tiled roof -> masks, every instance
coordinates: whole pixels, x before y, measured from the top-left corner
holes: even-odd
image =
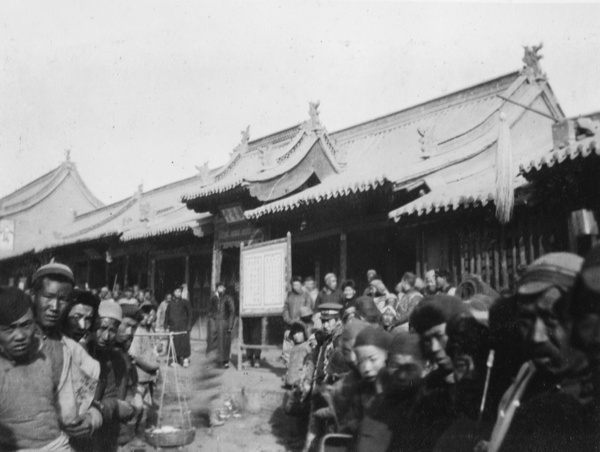
[[[7,195],[0,199],[0,216],[9,215],[13,215],[24,210],[32,208],[47,197],[55,190],[56,190],[67,177],[71,176],[83,195],[88,201],[93,208],[98,208],[103,205],[101,201],[96,198],[83,181],[80,176],[75,164],[67,161],[63,163],[56,168],[15,191]]]
[[[411,202],[401,207],[390,212],[389,217],[397,222],[405,215],[415,215],[419,216],[433,213],[437,213],[453,211],[463,208],[479,206],[484,206],[494,201],[494,190],[495,174],[493,170],[487,170],[487,171],[458,180],[450,184],[443,184],[435,188],[430,192]]]
[[[597,143],[599,139],[596,135],[577,142],[572,143],[568,146],[562,149],[548,153],[536,159],[520,165],[519,169],[522,174],[527,175],[546,168],[550,168],[567,160],[574,160],[578,158],[584,158],[594,154],[600,157],[600,149]]]
[[[180,201],[182,194],[198,183],[197,177],[192,177],[145,192],[138,192],[131,197],[82,215],[77,216],[72,224],[63,230],[56,233],[56,241],[44,245],[43,249],[49,249],[76,243],[90,241],[112,236],[130,237],[127,235],[131,230],[131,238],[137,234],[150,233],[164,233],[165,230],[177,228],[176,221],[181,220],[183,228],[187,227],[188,222],[203,216],[186,210]],[[181,212],[177,215],[171,216],[172,212]],[[151,230],[146,230],[148,225]]]
[[[186,208],[184,204],[173,210],[150,220],[144,224],[125,231],[121,237],[121,241],[128,241],[190,230],[199,225],[200,222],[205,222],[211,219],[211,215],[207,213],[199,214]]]
[[[255,209],[246,211],[245,215],[247,219],[254,220],[268,214],[292,210],[304,205],[308,205],[331,199],[349,195],[354,193],[365,192],[376,188],[382,185],[387,181],[384,175],[378,176],[358,178],[348,177],[330,178],[321,184],[307,189],[290,197],[275,201]]]

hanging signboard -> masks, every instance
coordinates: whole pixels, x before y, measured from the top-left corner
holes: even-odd
[[[0,251],[13,251],[14,247],[15,221],[13,220],[0,220]]]
[[[287,238],[271,241],[249,246],[241,246],[240,251],[240,316],[245,317],[260,317],[276,315],[282,315],[288,284],[291,278],[291,237],[289,233]]]

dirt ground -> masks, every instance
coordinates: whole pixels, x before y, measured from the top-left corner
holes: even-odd
[[[190,445],[179,449],[161,449],[166,450],[197,451],[230,451],[263,452],[296,451],[302,449],[303,441],[302,427],[298,423],[297,419],[286,415],[282,408],[283,397],[282,378],[285,372],[284,364],[279,360],[280,351],[274,350],[263,353],[262,367],[258,369],[252,368],[239,371],[235,367],[237,356],[233,355],[231,367],[216,377],[217,389],[206,389],[207,361],[205,352],[206,342],[192,339],[192,354],[190,367],[186,369],[178,368],[181,384],[181,393],[186,395],[192,424],[196,429],[195,441]],[[168,368],[163,413],[163,425],[181,425],[181,415],[176,394],[174,372]],[[226,418],[223,426],[209,428],[207,420],[209,410],[220,410],[225,414],[233,414],[225,409],[224,403],[230,399],[238,409],[240,416]],[[128,452],[154,451],[154,449],[139,438],[122,450]],[[161,381],[155,398],[159,402]],[[210,400],[212,393],[218,397]],[[236,351],[235,342],[231,350]]]

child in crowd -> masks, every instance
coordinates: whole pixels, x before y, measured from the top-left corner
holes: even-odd
[[[286,387],[293,387],[301,381],[303,377],[302,369],[306,358],[312,351],[308,341],[308,336],[305,324],[302,322],[298,321],[293,323],[290,329],[289,336],[292,340],[294,344],[291,349],[289,357],[288,368],[285,378],[285,383]]]

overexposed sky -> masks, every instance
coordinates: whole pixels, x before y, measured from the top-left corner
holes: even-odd
[[[85,182],[103,202],[110,203],[131,195],[143,180],[145,190],[194,175],[196,166],[208,160],[213,167],[224,163],[246,126],[251,125],[251,140],[307,120],[309,100],[320,100],[321,121],[332,132],[522,68],[522,46],[544,42],[542,66],[567,116],[600,110],[600,4],[517,4],[362,2],[277,2],[121,1],[19,1],[0,2],[0,197],[58,166],[68,148]]]

